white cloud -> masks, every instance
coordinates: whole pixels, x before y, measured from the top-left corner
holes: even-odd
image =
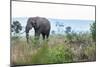
[[[49,18],[53,18],[68,19],[79,19],[94,20],[95,18],[95,8],[90,6],[86,6],[72,5],[66,5],[56,4],[52,4],[38,3],[23,2],[17,2],[13,1],[12,4],[12,16],[15,17],[28,17],[33,16],[31,17],[36,16],[41,16]]]

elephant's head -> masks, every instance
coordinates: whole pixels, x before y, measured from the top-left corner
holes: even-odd
[[[38,17],[31,17],[33,18],[29,18],[28,22],[31,26],[32,25],[33,28],[34,26],[34,30],[35,29],[39,28],[39,25],[37,21],[38,19]]]
[[[27,42],[29,42],[29,32],[32,28],[32,26],[31,22],[32,24],[31,20],[33,19],[28,19],[27,24],[25,29]]]
[[[35,17],[32,17],[28,19],[25,31],[26,33],[26,38],[28,43],[29,41],[28,42],[29,36],[29,30],[31,30],[33,26],[35,30],[38,29],[39,25],[38,27],[37,19],[39,18]]]

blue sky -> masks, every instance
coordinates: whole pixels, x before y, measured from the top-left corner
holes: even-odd
[[[85,20],[79,19],[81,20],[73,19],[58,19],[48,18],[49,22],[50,20],[51,27],[51,31],[54,30],[56,34],[62,34],[66,33],[64,32],[66,27],[69,26],[71,27],[73,31],[78,32],[89,32],[90,28],[90,24],[91,24],[95,21],[93,20]],[[26,30],[25,29],[26,24],[28,19],[28,17],[15,17],[17,18],[13,18],[12,21],[16,21],[16,20],[20,22],[23,27],[23,30],[22,31]],[[32,34],[33,36],[34,32],[34,30],[33,28],[30,32],[30,34]],[[63,27],[59,27],[58,24],[63,25]],[[56,27],[56,25],[57,25],[57,26]],[[59,30],[58,31],[58,29],[59,29]]]
[[[21,23],[23,27],[23,31],[25,30],[26,22],[27,24],[27,19],[30,17],[34,17],[38,16],[40,17],[44,17],[48,18],[49,22],[50,20],[51,26],[51,31],[54,30],[57,34],[60,33],[58,34],[63,34],[65,30],[65,27],[69,26],[71,27],[73,31],[78,32],[86,32],[88,31],[89,33],[90,25],[90,24],[94,22],[95,18],[95,7],[85,6],[68,5],[52,4],[41,3],[37,3],[21,2],[14,2],[13,0],[12,5],[12,17],[13,19],[11,20],[15,21],[17,20]],[[57,26],[55,25],[59,23],[60,25],[64,25],[64,27],[57,27],[59,26],[55,27]],[[33,34],[34,33],[34,29],[33,28],[30,32],[30,34]]]

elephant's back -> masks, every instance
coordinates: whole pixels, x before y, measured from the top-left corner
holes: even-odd
[[[39,18],[38,22],[40,22],[40,26],[43,25],[41,26],[50,27],[51,26],[49,20],[46,18]]]
[[[46,18],[41,18],[41,16],[38,20],[38,21],[40,25],[41,30],[48,31],[50,31],[51,26],[49,20]]]

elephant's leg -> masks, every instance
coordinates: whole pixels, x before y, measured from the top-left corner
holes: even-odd
[[[47,33],[46,36],[47,40],[49,36],[49,33]]]
[[[35,34],[35,39],[38,40],[40,36],[40,32],[36,31]]]
[[[40,33],[39,32],[35,32],[34,44],[36,45],[38,45],[34,47],[36,47],[39,45],[39,41]]]
[[[26,33],[27,44],[28,42],[29,44],[29,33]]]
[[[31,27],[33,26],[27,25],[25,29],[26,35],[27,43],[29,43],[29,31],[33,28]]]
[[[43,41],[45,38],[45,34],[42,33]]]
[[[48,37],[49,39],[49,34],[50,33],[46,34],[46,40],[49,41]]]

